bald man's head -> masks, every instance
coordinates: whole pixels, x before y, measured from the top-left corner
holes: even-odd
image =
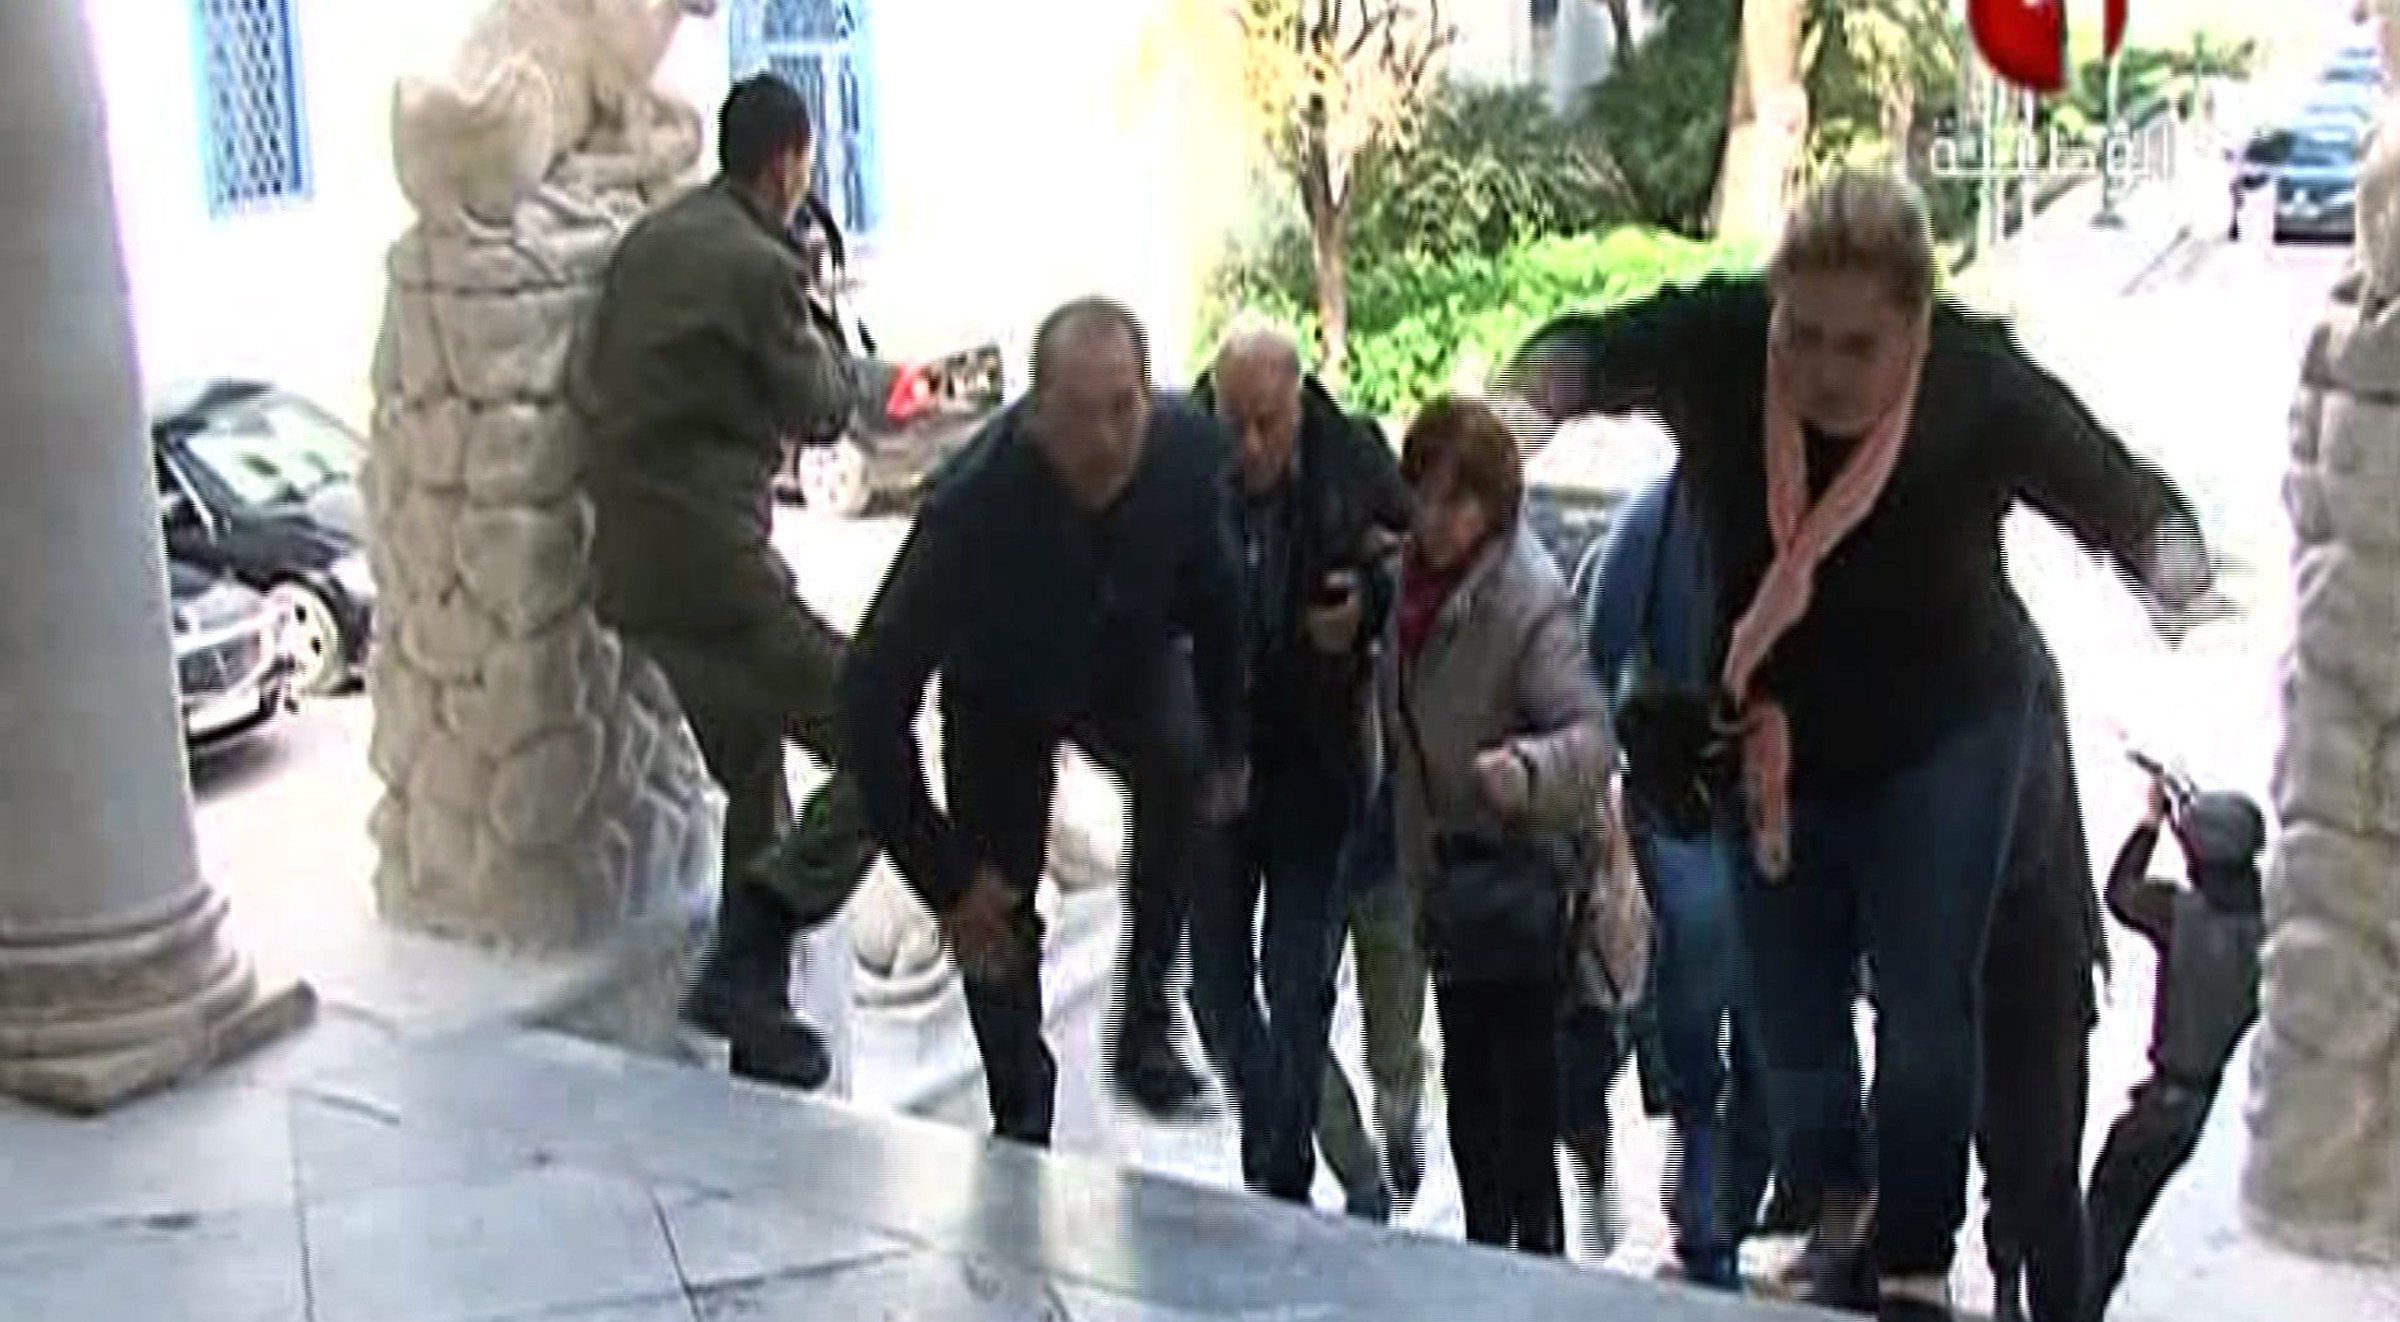
[[[1230,335],[1220,348],[1213,375],[1216,412],[1237,437],[1244,487],[1253,494],[1266,494],[1290,473],[1302,417],[1302,395],[1305,373],[1297,344],[1286,333],[1271,329],[1251,329]]]
[[[1151,409],[1147,342],[1138,318],[1121,304],[1103,298],[1086,298],[1064,305],[1044,320],[1034,338],[1032,360],[1031,427],[1036,445],[1078,505],[1094,512],[1111,507],[1128,486],[1145,450]]]

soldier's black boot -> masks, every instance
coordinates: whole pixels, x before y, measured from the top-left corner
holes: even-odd
[[[799,924],[778,897],[755,885],[737,884],[728,887],[703,965],[681,1008],[685,1022],[731,1044],[731,1071],[739,1077],[807,1090],[819,1089],[831,1078],[831,1058],[819,1033],[794,1015],[789,1001],[790,955]]]

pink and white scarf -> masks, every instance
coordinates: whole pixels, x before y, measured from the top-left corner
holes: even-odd
[[[1779,317],[1770,329],[1763,443],[1767,510],[1775,553],[1749,605],[1732,630],[1722,679],[1734,701],[1743,750],[1743,773],[1754,855],[1768,880],[1781,880],[1790,868],[1789,783],[1792,755],[1788,717],[1779,703],[1752,685],[1773,648],[1809,609],[1817,566],[1872,512],[1896,466],[1912,420],[1927,342],[1927,323],[1918,322],[1906,380],[1892,407],[1871,426],[1820,499],[1810,504],[1805,432],[1787,392]]]

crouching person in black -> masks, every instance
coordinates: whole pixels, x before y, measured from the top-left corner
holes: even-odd
[[[1085,299],[1052,313],[1035,336],[1031,396],[1001,413],[932,491],[865,619],[842,678],[844,726],[871,826],[910,884],[938,916],[962,972],[998,1136],[1046,1146],[1054,1112],[1056,1062],[1042,1038],[1041,924],[1033,904],[1045,857],[1059,747],[1071,740],[1128,783],[1132,807],[1129,956],[1111,1060],[1118,1088],[1151,1114],[1172,1114],[1198,1099],[1199,1084],[1174,1053],[1165,984],[1189,907],[1188,875],[1203,820],[1231,816],[1245,792],[1239,578],[1221,512],[1225,443],[1216,423],[1184,402],[1152,398],[1145,337],[1133,314],[1113,302]],[[940,674],[947,812],[932,803],[914,725],[930,680]]]
[[[1252,1189],[1296,1203],[1309,1200],[1344,905],[1338,866],[1344,839],[1364,809],[1371,773],[1368,733],[1374,648],[1395,589],[1386,553],[1408,529],[1409,497],[1394,455],[1372,419],[1350,417],[1304,369],[1296,344],[1276,331],[1236,332],[1194,390],[1194,403],[1213,410],[1238,442],[1226,479],[1234,540],[1243,554],[1251,782],[1248,809],[1224,835],[1196,886],[1192,914],[1192,1003],[1202,1038],[1239,1102],[1244,1180]]]
[[[2246,796],[2218,792],[2186,798],[2154,780],[2147,816],[2126,842],[2110,875],[2106,899],[2113,915],[2148,939],[2158,952],[2150,1078],[2135,1088],[2129,1107],[2112,1129],[2093,1174],[2087,1206],[2093,1244],[2089,1320],[2103,1318],[2138,1230],[2168,1181],[2196,1149],[2229,1058],[2257,1016],[2263,919],[2257,859],[2265,844],[2265,816]],[[2146,876],[2162,825],[2171,825],[2186,859],[2189,887]]]

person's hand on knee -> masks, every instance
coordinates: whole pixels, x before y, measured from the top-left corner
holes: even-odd
[[[964,976],[973,981],[999,981],[1012,975],[1023,955],[1014,937],[1019,895],[996,868],[987,862],[978,866],[968,891],[940,918],[945,939]]]

